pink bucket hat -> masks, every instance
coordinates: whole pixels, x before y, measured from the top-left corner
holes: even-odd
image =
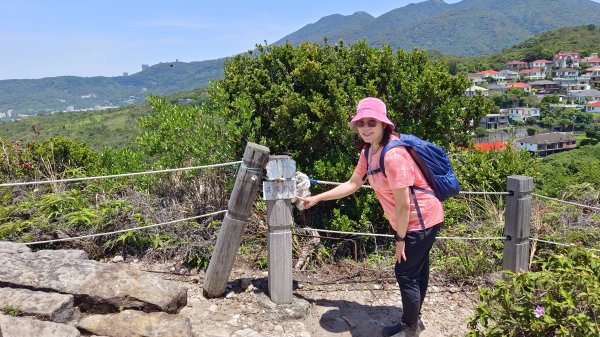
[[[388,119],[387,115],[387,111],[385,103],[381,100],[377,98],[372,97],[368,97],[359,101],[357,108],[357,112],[355,116],[350,120],[349,126],[352,131],[357,132],[357,127],[355,122],[364,118],[372,118],[387,124],[391,127],[392,131],[396,126]]]

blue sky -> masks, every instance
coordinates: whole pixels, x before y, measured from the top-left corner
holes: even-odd
[[[229,56],[252,49],[256,43],[274,42],[310,23],[314,23],[324,16],[335,14],[350,15],[357,11],[364,11],[375,16],[420,0],[321,0],[283,1],[263,0],[259,1],[225,0],[200,1],[196,0],[55,0],[1,0],[0,7],[0,79],[20,79],[67,75],[82,76],[117,76],[125,72],[132,74],[141,70],[141,64],[153,64],[177,60],[185,62],[206,60]],[[455,3],[459,0],[446,0],[447,3]]]
[[[333,14],[350,15],[357,11],[365,11],[375,16],[420,0],[340,0],[264,1],[220,0],[215,1],[181,0],[158,1],[152,0],[1,0],[0,7],[0,79],[20,79],[67,75],[82,76],[117,76],[125,72],[132,74],[141,70],[141,64],[153,64],[177,60],[185,62],[198,61],[224,57],[247,51],[265,40],[272,43],[310,23],[318,21],[321,17]],[[459,0],[446,1],[453,4]]]

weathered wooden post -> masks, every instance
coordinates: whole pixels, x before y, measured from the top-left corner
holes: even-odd
[[[506,202],[505,221],[505,228],[504,233],[507,238],[504,245],[503,254],[503,268],[515,272],[524,271],[528,270],[529,256],[529,244],[531,213],[532,205],[533,178],[526,176],[508,176],[507,189],[510,194],[507,198]]]
[[[291,199],[296,196],[296,182],[293,178],[295,174],[296,166],[294,161],[289,156],[271,156],[267,168],[267,181],[263,182],[263,195],[267,203],[267,213],[269,233],[268,238],[268,287],[271,300],[277,304],[288,304],[293,302],[292,291],[293,286],[292,273],[292,241],[291,226],[292,222],[291,205]]]
[[[209,298],[220,297],[225,291],[226,287],[241,240],[243,232],[262,178],[263,171],[269,159],[269,151],[267,147],[252,143],[248,143],[245,149],[242,164],[239,168],[235,184],[228,205],[228,210],[222,223],[214,250],[206,274],[203,289],[204,295]]]

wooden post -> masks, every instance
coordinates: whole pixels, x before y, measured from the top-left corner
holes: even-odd
[[[228,210],[222,223],[214,250],[205,277],[203,289],[204,295],[209,298],[220,297],[225,291],[226,287],[241,240],[245,225],[250,214],[256,194],[260,185],[264,168],[268,161],[270,152],[268,148],[254,143],[247,143],[243,158],[243,162],[238,171],[235,184],[228,205]]]
[[[277,304],[287,304],[292,303],[293,282],[292,277],[292,241],[291,226],[292,222],[291,205],[291,200],[296,194],[296,182],[293,178],[295,173],[295,162],[287,156],[271,156],[267,168],[267,181],[263,182],[263,195],[267,203],[267,215],[269,232],[268,237],[268,287],[271,300]]]
[[[504,244],[503,257],[503,269],[509,270],[513,272],[527,271],[529,262],[529,244],[532,198],[531,194],[534,186],[532,177],[522,176],[508,176],[507,189],[511,193],[507,198],[506,202],[505,221],[505,227],[504,234],[508,237]]]

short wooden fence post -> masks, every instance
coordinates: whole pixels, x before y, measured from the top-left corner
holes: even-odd
[[[508,176],[507,189],[510,194],[506,200],[505,223],[504,233],[507,238],[504,244],[503,255],[503,269],[514,272],[527,271],[529,267],[529,243],[532,201],[532,192],[534,187],[533,178],[526,176]]]
[[[206,297],[211,298],[222,296],[225,291],[227,284],[241,240],[243,232],[262,178],[264,168],[268,161],[270,152],[267,147],[252,143],[248,143],[245,149],[242,164],[239,168],[235,184],[228,205],[228,210],[222,223],[214,250],[206,274],[203,287],[203,292]]]
[[[268,284],[270,299],[277,304],[287,304],[292,303],[293,282],[292,277],[292,241],[291,226],[292,222],[291,205],[291,199],[296,196],[296,182],[294,178],[296,167],[295,162],[288,156],[271,156],[267,168],[267,181],[263,182],[263,197],[267,200],[268,236]]]

